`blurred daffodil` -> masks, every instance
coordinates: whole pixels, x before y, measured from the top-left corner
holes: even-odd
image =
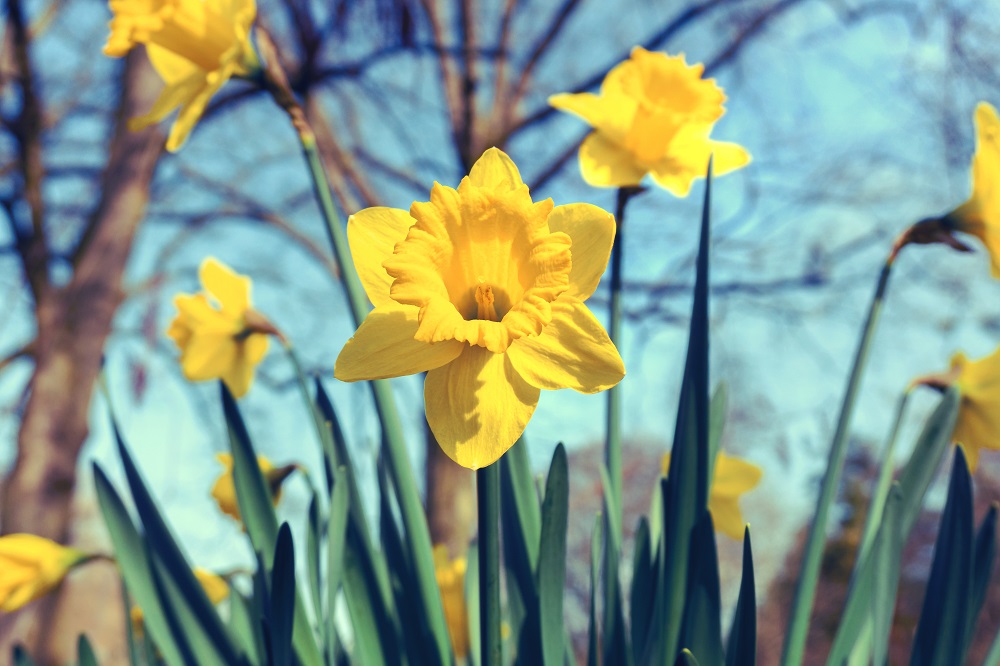
[[[252,382],[256,365],[262,360],[268,348],[268,335],[279,333],[262,315],[251,308],[250,300],[251,282],[249,278],[237,274],[213,258],[208,258],[201,265],[199,272],[201,282],[206,292],[193,295],[181,294],[174,297],[178,313],[166,334],[175,341],[181,352],[180,360],[184,376],[191,381],[221,379],[236,398],[246,394]]]
[[[168,150],[175,151],[179,149],[203,113],[211,97],[233,76],[247,76],[260,68],[259,60],[250,41],[249,31],[256,15],[255,0],[110,0],[109,5],[113,15],[104,54],[115,57],[125,56],[136,44],[144,44],[152,64],[166,85],[148,114],[130,120],[130,129],[138,129],[160,121],[179,106],[180,110],[167,141]]]
[[[913,384],[930,386],[942,390],[950,386],[956,386],[960,394],[960,406],[951,439],[964,449],[970,472],[977,468],[981,449],[1000,450],[1000,347],[991,354],[978,360],[970,360],[961,352],[954,354],[949,371],[916,379]]]
[[[238,521],[242,521],[237,499],[233,474],[233,462],[232,455],[228,453],[218,453],[215,458],[223,465],[223,471],[214,484],[211,493],[221,510]],[[276,468],[264,455],[257,455],[258,465],[272,496],[273,503],[277,505],[281,497],[281,485],[296,468],[295,464]]]
[[[203,588],[207,597],[213,605],[217,605],[227,598],[229,594],[229,585],[223,578],[205,569],[195,567],[193,571],[194,575]],[[144,630],[144,613],[138,606],[132,606],[130,613],[130,619],[132,624],[133,632],[137,634],[142,634]]]
[[[73,567],[91,558],[85,553],[33,534],[12,534],[0,537],[0,610],[7,612],[18,610],[30,602],[43,596],[56,587]]]
[[[590,394],[616,385],[624,375],[624,365],[608,335],[583,302],[595,291],[607,263],[615,231],[613,216],[590,204],[553,205],[551,199],[534,203],[512,160],[494,147],[478,160],[457,190],[434,183],[429,202],[413,204],[409,211],[369,207],[348,219],[349,244],[361,281],[375,306],[335,361],[335,376],[344,381],[370,380],[427,372],[424,390],[427,420],[444,453],[463,466],[475,470],[495,462],[522,433],[535,408],[542,389],[570,388]]]
[[[659,185],[679,197],[687,196],[694,180],[704,175],[711,154],[714,175],[723,175],[750,163],[750,154],[738,144],[716,141],[709,138],[714,125],[724,113],[725,94],[713,79],[702,79],[704,65],[687,65],[683,55],[672,56],[635,47],[630,58],[613,68],[603,80],[600,93],[560,94],[549,97],[549,103],[555,108],[575,114],[587,121],[595,130],[581,144],[579,157],[582,176],[592,186],[638,186],[647,173]]]
[[[449,559],[446,545],[436,545],[433,551],[436,579],[440,592],[446,621],[455,657],[463,659],[468,655],[469,645],[468,617],[464,586],[467,563],[466,558]]]
[[[1000,117],[993,106],[985,102],[980,102],[975,110],[976,145],[971,167],[972,191],[970,198],[958,208],[944,216],[943,220],[947,226],[978,237],[990,253],[993,277],[1000,278]]]
[[[739,497],[758,485],[763,473],[758,466],[738,458],[732,457],[720,451],[717,455],[713,477],[709,493],[709,508],[716,530],[735,540],[743,540],[745,523],[739,507]],[[670,457],[669,453],[662,458],[662,474],[666,475],[669,469]]]

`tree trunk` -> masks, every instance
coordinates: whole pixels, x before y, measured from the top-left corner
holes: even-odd
[[[426,426],[426,461],[425,465],[426,483],[426,511],[433,545],[443,544],[447,547],[450,557],[464,557],[477,526],[477,502],[473,480],[474,473],[451,460],[441,449],[430,430]]]
[[[162,85],[143,53],[129,54],[123,71],[122,90],[115,132],[110,145],[108,163],[102,179],[101,199],[91,216],[74,257],[73,277],[66,286],[45,286],[36,303],[37,333],[34,345],[35,368],[30,383],[30,393],[19,432],[17,459],[3,490],[0,526],[4,534],[30,532],[64,543],[72,540],[70,525],[78,456],[88,432],[88,413],[94,386],[102,364],[103,350],[116,310],[123,298],[121,280],[137,228],[145,213],[153,171],[162,152],[163,134],[154,128],[132,133],[125,128],[125,120],[149,110]],[[0,661],[5,661],[12,645],[19,641],[44,660],[67,664],[71,656],[41,653],[51,628],[49,624],[58,604],[50,599],[33,604],[20,613],[4,617],[0,626]],[[118,591],[110,589],[99,598],[100,611],[71,618],[59,631],[86,631],[88,622],[118,606]],[[76,584],[90,572],[105,569],[90,565],[72,576]],[[117,577],[105,574],[105,580],[114,584]],[[95,643],[111,638],[102,635]]]

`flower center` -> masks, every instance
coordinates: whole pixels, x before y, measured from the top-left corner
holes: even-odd
[[[475,296],[477,304],[477,319],[495,322],[499,321],[494,305],[494,297],[491,285],[479,284],[476,288],[476,292]]]

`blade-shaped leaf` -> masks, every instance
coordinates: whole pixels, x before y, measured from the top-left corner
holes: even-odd
[[[279,529],[271,574],[270,612],[268,618],[270,629],[272,660],[273,666],[292,666],[292,637],[296,595],[294,547],[290,529],[287,523],[283,523]]]
[[[545,665],[561,666],[564,660],[563,611],[563,598],[566,574],[566,546],[569,497],[567,460],[564,446],[560,442],[555,449],[546,482],[545,498],[542,507],[541,539],[539,551],[537,582],[540,615],[539,620],[543,661]]]
[[[977,532],[974,547],[974,567],[972,589],[969,599],[969,616],[964,649],[968,650],[971,644],[976,623],[986,597],[988,587],[991,577],[996,551],[996,532],[998,513],[998,504],[992,503]]]
[[[651,549],[649,524],[645,517],[640,517],[635,533],[633,559],[633,575],[629,593],[630,615],[633,619],[630,626],[631,632],[630,636],[633,649],[633,658],[638,659],[641,655],[634,654],[647,642],[645,632],[648,628],[648,624],[638,619],[648,618],[652,609],[655,587],[655,572]]]
[[[77,660],[78,666],[99,666],[98,661],[89,641],[85,635],[80,635],[78,639],[77,648]]]
[[[602,548],[602,530],[603,522],[602,517],[599,512],[595,519],[595,524],[591,544],[590,598],[589,609],[588,636],[588,666],[598,666],[600,662],[600,642],[598,634],[597,605],[597,590],[599,583]]]
[[[874,573],[870,583],[872,594],[872,653],[874,657],[873,663],[884,664],[888,660],[889,641],[898,587],[904,542],[901,531],[901,518],[905,503],[900,486],[895,482],[890,489],[883,513],[884,519],[881,527],[875,538],[872,550],[874,561],[873,569]]]
[[[756,662],[756,606],[755,583],[751,542],[749,527],[745,527],[741,584],[726,648],[726,666],[753,666]]]
[[[964,659],[964,641],[968,616],[968,599],[972,582],[973,562],[973,517],[971,480],[961,447],[956,447],[947,500],[935,545],[934,556],[923,604],[914,639],[911,660],[914,666],[944,666],[961,663]]]
[[[707,663],[720,664],[724,662],[721,634],[721,606],[718,569],[718,560],[713,523],[709,512],[705,509],[692,534],[690,576],[681,643]]]

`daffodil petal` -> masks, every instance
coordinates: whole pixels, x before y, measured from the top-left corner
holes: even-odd
[[[564,93],[550,96],[547,102],[553,107],[577,115],[595,128],[605,122],[604,100],[600,97],[591,93],[582,93],[576,94]]]
[[[209,101],[231,76],[232,71],[224,71],[211,72],[212,76],[206,77],[206,85],[193,96],[182,104],[177,117],[171,128],[166,145],[167,151],[176,152],[183,146],[194,127],[200,119]]]
[[[965,455],[968,468],[971,473],[975,471],[978,466],[978,462],[980,453],[980,447],[965,444],[961,442],[957,442],[957,445],[961,447]]]
[[[191,61],[167,49],[152,43],[146,43],[146,49],[147,55],[155,70],[167,86],[173,86],[197,75],[199,82],[199,88],[204,82],[206,72]],[[180,102],[172,106],[171,110],[179,106]]]
[[[736,498],[721,498],[713,495],[709,501],[709,507],[713,521],[716,530],[735,540],[743,540],[745,523]]]
[[[589,134],[581,145],[579,155],[581,174],[586,183],[596,187],[621,187],[638,185],[646,173],[645,169],[637,164],[633,155],[623,147],[609,140],[599,132]]]
[[[479,187],[491,189],[497,192],[507,192],[512,191],[524,185],[518,169],[512,160],[503,152],[494,147],[484,152],[471,168],[468,177],[471,183]]]
[[[213,257],[208,257],[202,263],[199,270],[199,277],[202,284],[212,297],[220,304],[222,313],[234,318],[242,317],[250,305],[251,282],[249,278],[236,273]]]
[[[737,144],[729,142],[711,141],[709,144],[712,156],[713,176],[719,176],[724,175],[748,165],[752,160],[750,153],[743,147]]]
[[[604,329],[585,305],[576,299],[561,297],[552,304],[552,320],[539,335],[520,338],[512,343],[507,352],[508,357],[520,376],[532,386],[550,390],[570,388],[586,394],[605,390],[615,385],[624,377],[625,371],[622,359]]]
[[[382,266],[383,262],[392,255],[395,245],[405,239],[408,231],[415,221],[407,211],[386,207],[370,207],[350,216],[347,225],[348,240],[354,264],[357,269],[359,277],[369,299],[376,308],[393,302],[390,296],[390,288],[393,280]]]
[[[334,376],[344,382],[389,378],[429,371],[451,362],[461,354],[465,344],[454,340],[449,340],[433,343],[419,341],[414,338],[418,325],[418,307],[394,304],[376,308],[365,319],[355,334],[345,345],[335,362]]]
[[[193,335],[182,355],[181,360],[182,370],[186,378],[192,381],[204,381],[222,377],[229,369],[234,362],[238,353],[236,341],[232,336],[224,333],[207,333],[199,332]]]
[[[147,114],[129,119],[128,128],[132,131],[137,131],[162,120],[173,111],[195,96],[200,89],[205,86],[205,73],[199,69],[193,73],[187,78],[167,85],[163,90]]]
[[[565,295],[584,301],[594,293],[607,266],[616,232],[614,216],[598,207],[590,204],[580,203],[558,206],[554,208],[548,219],[550,231],[555,232],[560,231],[566,233],[571,239],[572,266],[569,277],[569,287]]]
[[[763,475],[763,471],[757,465],[741,459],[732,457],[720,451],[717,457],[711,490],[712,494],[724,497],[737,497],[758,485]]]
[[[461,355],[449,364],[428,372],[425,382],[425,401],[428,424],[445,454],[461,466],[471,469],[479,469],[495,462],[509,449],[523,432],[536,407],[540,391],[523,380],[504,354],[496,354],[478,346],[463,348]]]
[[[255,372],[255,365],[246,358],[244,349],[239,352],[234,362],[222,373],[221,378],[235,398],[239,398],[244,396],[248,392],[253,380]]]

